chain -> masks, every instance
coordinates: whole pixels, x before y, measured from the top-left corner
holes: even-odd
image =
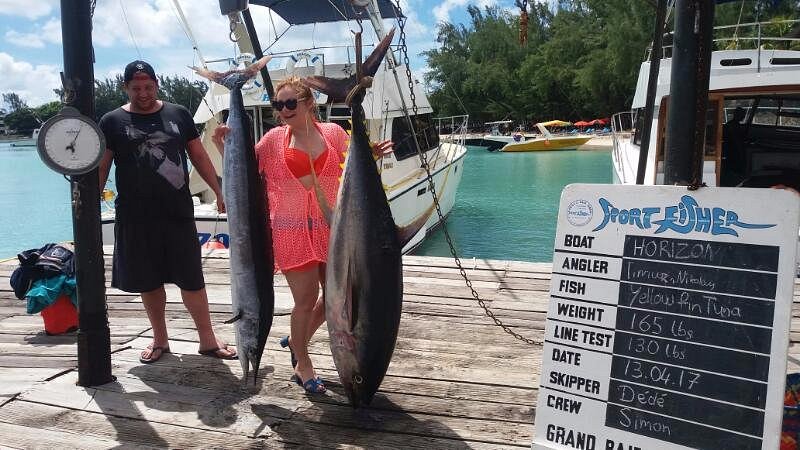
[[[232,42],[237,43],[238,39],[236,36],[236,30],[238,23],[238,13],[232,13],[228,15],[229,19],[229,40]]]
[[[94,13],[96,5],[96,0],[92,0],[90,6],[90,18],[93,18]]]
[[[452,239],[448,231],[436,191],[435,186],[426,155],[417,142],[417,151],[422,161],[422,165],[427,175],[428,189],[432,196],[433,202],[439,218],[446,241],[460,273],[470,291],[472,296],[491,320],[505,332],[518,340],[531,345],[542,345],[544,341],[528,338],[517,333],[502,322],[491,310],[481,298],[473,286],[458,256]],[[396,0],[396,7],[398,11],[398,20],[400,31],[400,46],[408,78],[410,97],[412,104],[412,110],[416,118],[418,110],[414,89],[414,85],[407,52],[404,28],[405,21],[400,4],[400,0]],[[427,137],[427,128],[424,133]]]

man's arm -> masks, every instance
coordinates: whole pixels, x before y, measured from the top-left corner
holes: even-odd
[[[102,157],[98,167],[99,177],[99,189],[101,193],[105,187],[110,170],[110,168],[113,158],[113,153],[108,149],[106,149]]]
[[[198,172],[203,180],[208,184],[217,197],[217,208],[219,212],[225,212],[225,208],[224,201],[216,172],[210,159],[202,143],[200,138],[195,138],[187,143],[187,152],[193,166]]]

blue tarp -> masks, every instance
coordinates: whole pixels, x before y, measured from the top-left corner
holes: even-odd
[[[304,24],[352,20],[359,17],[358,13],[362,13],[360,17],[364,19],[369,19],[362,7],[353,6],[349,0],[249,0],[250,4],[268,7],[274,11],[291,25],[300,25]],[[379,10],[383,18],[396,18],[399,14],[394,6],[394,2],[387,0],[378,0]]]

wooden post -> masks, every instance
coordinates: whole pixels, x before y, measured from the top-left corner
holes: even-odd
[[[111,373],[110,338],[106,308],[104,258],[103,260],[98,177],[98,168],[85,174],[72,177],[71,184],[76,277],[77,285],[79,328],[77,337],[78,349],[78,384],[82,386],[93,386],[107,383],[115,379]],[[94,87],[91,9],[91,0],[61,0],[61,15],[64,67],[63,77],[65,94],[65,103],[76,108],[85,116],[94,119]]]

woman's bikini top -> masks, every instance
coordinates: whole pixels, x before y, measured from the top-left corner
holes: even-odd
[[[311,174],[311,164],[309,154],[299,149],[289,146],[291,139],[291,130],[286,135],[284,142],[284,154],[285,161],[291,173],[298,179]],[[329,151],[326,144],[325,150],[314,160],[314,172],[318,174],[322,171],[325,165]]]

